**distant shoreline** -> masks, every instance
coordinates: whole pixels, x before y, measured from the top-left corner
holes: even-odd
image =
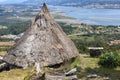
[[[101,17],[96,17],[92,16],[88,18],[92,19],[97,20],[109,21],[116,20],[117,21],[118,20],[119,22],[120,18],[113,18]]]

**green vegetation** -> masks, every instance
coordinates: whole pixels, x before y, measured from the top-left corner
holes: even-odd
[[[110,68],[116,68],[118,65],[120,60],[119,56],[120,58],[119,54],[115,53],[111,53],[113,52],[109,53],[106,53],[101,56],[99,62],[97,63],[103,67]],[[117,59],[117,57],[118,57],[118,58]]]
[[[109,42],[112,40],[119,40],[120,38],[120,31],[119,31],[120,29],[116,26],[110,26],[94,25],[78,24],[73,24],[63,23],[59,23],[63,30],[74,42],[77,47],[79,52],[82,53],[89,53],[88,47],[104,47],[104,51],[103,52],[111,51],[112,52],[120,52],[120,47],[119,49],[120,45],[119,44],[117,45],[109,45]],[[0,20],[0,25],[3,26],[7,26],[7,29],[0,29],[0,35],[16,34],[14,35],[16,35],[21,33],[25,31],[31,23],[30,21],[22,22],[24,21],[15,21],[13,20],[9,21],[11,20],[4,21]],[[0,38],[0,41],[11,41],[7,39],[4,39]],[[58,15],[54,15],[54,17],[59,17],[57,18],[61,17],[62,19],[62,17]]]
[[[117,63],[118,66],[120,66],[120,53],[116,55]]]
[[[13,41],[13,39],[5,38],[1,38],[0,36],[0,42],[6,42]]]
[[[78,58],[74,58],[76,59],[71,63],[70,64],[72,68],[76,67],[80,65],[80,57],[76,57]]]
[[[5,56],[7,52],[5,51],[0,51],[0,56]]]
[[[102,77],[98,79],[95,79],[97,78],[93,79],[93,78],[89,80],[104,80],[103,79],[103,77],[109,77],[113,80],[119,80],[120,78],[119,73],[120,75],[120,67],[119,67],[112,69],[100,67],[98,64],[99,58],[92,58],[87,55],[81,55],[81,57],[79,57],[80,61],[79,65],[77,65],[77,69],[78,73],[77,71],[78,74],[77,74],[79,78],[79,79],[86,80],[87,80],[87,77],[86,77],[88,73],[91,74],[96,74],[100,76]],[[28,78],[26,76],[30,75],[34,75],[34,70],[33,68],[29,68],[24,70],[20,69],[16,69],[9,71],[5,71],[1,73],[0,74],[0,80],[17,80],[15,79],[19,80],[23,80]],[[77,60],[75,60],[75,65],[76,63],[77,62],[79,61]]]
[[[62,28],[64,32],[68,35],[72,34],[75,29],[77,29],[77,27],[72,27],[72,25],[70,24],[63,23],[59,23],[59,24]]]
[[[118,44],[114,45],[110,45],[110,41],[115,40],[119,40],[120,38],[120,31],[119,31],[120,29],[116,26],[109,26],[93,25],[89,25],[81,24],[80,26],[73,30],[72,29],[72,34],[69,36],[74,42],[77,47],[79,52],[82,53],[87,53],[89,52],[88,47],[102,47],[104,48],[103,52],[109,52],[107,51],[112,52],[120,52],[120,47],[119,49],[120,45]]]
[[[6,23],[8,22],[0,23],[0,24],[8,27],[7,29],[0,29],[0,35],[5,35],[12,34],[16,35],[25,31],[28,27],[29,24],[30,26],[30,21],[25,22],[21,22],[21,20],[19,23],[19,21],[15,23]]]
[[[9,47],[0,47],[0,52],[3,51],[8,51]]]
[[[32,77],[37,77],[37,75],[35,71],[31,72],[23,79],[26,80],[31,80]]]
[[[78,72],[78,77],[83,80],[87,80],[86,75],[91,74],[96,74],[102,77],[100,78],[94,78],[96,79],[93,78],[89,80],[104,80],[103,77],[109,77],[113,80],[119,80],[120,78],[119,73],[120,75],[120,67],[119,67],[112,69],[102,67],[98,65],[99,59],[100,58],[92,58],[86,55],[81,55],[83,56],[79,59],[82,60],[79,62],[81,62],[79,67],[77,68],[79,69]]]
[[[15,43],[13,42],[0,42],[0,56],[4,56],[7,52]],[[6,39],[5,38],[5,40],[6,40]]]
[[[27,69],[22,70],[24,69],[16,69],[9,71],[5,71],[1,73],[0,74],[0,80],[24,80],[25,76],[27,76],[30,72],[31,74],[32,68],[29,68]]]

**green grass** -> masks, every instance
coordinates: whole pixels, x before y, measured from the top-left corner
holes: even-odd
[[[0,56],[2,56],[6,55],[7,52],[5,51],[0,51]]]
[[[84,55],[81,59],[81,65],[80,63],[81,68],[85,69],[85,68],[89,67],[92,68],[99,67],[97,63],[99,59],[97,58],[92,58],[87,55]]]
[[[81,59],[81,63],[79,67],[80,69],[80,74],[78,76],[83,80],[87,79],[86,78],[86,76],[88,73],[92,74],[96,74],[103,77],[109,77],[113,80],[120,80],[120,67],[118,67],[114,69],[105,68],[101,67],[97,64],[99,59],[97,58],[91,58],[88,56],[83,56]],[[101,79],[94,79],[97,80],[103,80],[103,78],[99,78]],[[92,80],[94,80],[93,78]]]
[[[20,69],[16,69],[9,71],[5,71],[1,73],[0,74],[0,80],[22,80],[31,72],[31,68],[29,68],[24,70]]]
[[[2,56],[6,55],[7,51],[8,50],[16,43],[12,42],[0,42],[0,56]]]
[[[74,60],[75,61],[71,63],[71,67],[74,68],[72,67],[76,67],[80,65],[80,58],[78,57]]]
[[[75,61],[70,65],[72,66],[76,66],[77,64],[77,69],[79,73],[78,72],[78,77],[83,80],[103,80],[103,78],[88,79],[86,78],[87,74],[96,74],[103,77],[109,77],[113,80],[120,80],[120,75],[119,77],[120,73],[120,67],[114,68],[116,69],[103,68],[101,67],[97,64],[99,59],[97,58],[91,58],[87,55],[82,55],[82,56],[75,59]],[[29,68],[25,70],[21,69],[16,69],[8,71],[3,71],[5,72],[0,73],[0,80],[22,80],[29,74],[33,71],[33,68]]]

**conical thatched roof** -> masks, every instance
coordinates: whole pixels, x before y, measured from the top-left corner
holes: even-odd
[[[48,66],[56,64],[63,63],[65,61],[75,57],[78,56],[78,52],[74,44],[67,36],[63,31],[59,25],[56,22],[49,12],[45,3],[44,4],[40,12],[36,17],[34,22],[25,33],[20,40],[16,43],[14,47],[10,49],[11,50],[7,52],[9,53],[4,57],[4,60],[10,64],[12,64],[21,67],[26,68],[30,66],[33,66],[36,62],[40,64],[40,66]]]

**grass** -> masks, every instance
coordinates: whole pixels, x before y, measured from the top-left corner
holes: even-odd
[[[10,47],[14,45],[16,43],[12,42],[0,42],[0,46],[3,47]]]
[[[97,64],[99,60],[98,58],[92,58],[87,55],[83,55],[83,53],[81,56],[75,59],[75,61],[69,66],[77,66],[77,69],[79,73],[78,72],[78,77],[83,80],[104,80],[103,77],[109,77],[113,80],[120,80],[120,75],[119,77],[120,73],[120,67],[118,67],[114,69],[105,68],[101,67]],[[0,80],[23,80],[27,75],[28,77],[28,74],[32,73],[33,69],[34,68],[29,68],[25,70],[21,69],[16,69],[8,71],[3,71],[5,72],[0,73]],[[100,76],[101,76],[101,78],[97,78],[87,79],[87,77],[85,77],[89,74],[96,74]],[[1,53],[4,54],[4,53],[5,52]]]
[[[81,65],[80,63],[81,67],[82,68],[84,69],[88,67],[92,68],[99,67],[97,64],[98,60],[98,58],[92,58],[87,55],[83,55],[85,56],[81,57]]]
[[[5,51],[1,51],[0,54],[0,56],[2,56],[6,55],[7,52]]]
[[[78,57],[73,61],[75,62],[72,62],[70,66],[73,68],[75,66],[79,66],[80,64],[80,57]]]
[[[0,73],[0,80],[24,80],[25,77],[32,72],[32,68],[30,68],[26,69],[22,70],[24,69],[14,69],[9,71],[5,71]],[[7,46],[12,46],[16,43],[10,42],[0,42],[0,46],[4,46],[2,47]],[[7,52],[8,51],[0,51],[0,56],[4,56]]]
[[[0,56],[4,56],[7,52],[8,48],[9,50],[10,48],[11,47],[16,43],[12,42],[0,42]]]
[[[120,80],[120,67],[118,67],[114,69],[105,68],[101,67],[97,64],[99,59],[97,58],[91,58],[88,56],[84,56],[81,58],[80,71],[80,75],[78,75],[82,80],[86,80],[87,79],[86,76],[88,74],[96,74],[103,77],[109,77],[113,80]],[[103,78],[98,78],[100,79],[90,79],[93,80],[103,80]]]
[[[0,80],[24,80],[25,77],[30,73],[31,73],[31,68],[29,68],[24,70],[20,69],[16,69],[9,71],[5,71],[1,73],[0,74]]]

